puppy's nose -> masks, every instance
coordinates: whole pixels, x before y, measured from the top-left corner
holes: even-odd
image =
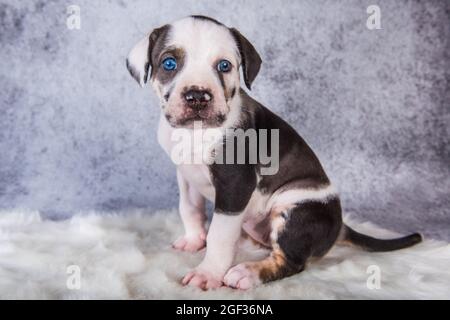
[[[212,99],[213,98],[212,94],[205,90],[196,90],[192,89],[184,93],[184,98],[185,100],[191,108],[197,109],[201,109],[206,107]]]

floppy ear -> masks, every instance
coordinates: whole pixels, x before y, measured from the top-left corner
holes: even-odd
[[[143,87],[147,82],[149,75],[149,71],[150,67],[153,67],[152,60],[152,53],[159,40],[162,40],[163,36],[168,30],[168,25],[166,25],[155,29],[144,38],[139,41],[132,49],[129,53],[126,60],[127,69],[135,80]]]
[[[260,56],[254,47],[238,30],[234,28],[229,28],[236,42],[241,56],[243,69],[244,81],[247,87],[247,88],[251,90],[251,85],[254,80],[259,72],[262,61]]]

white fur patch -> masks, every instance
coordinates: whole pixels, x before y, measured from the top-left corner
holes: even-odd
[[[77,216],[69,220],[55,222],[42,219],[38,212],[26,212],[17,210],[0,212],[0,299],[22,298],[27,299],[274,299],[448,299],[450,295],[450,271],[443,266],[450,266],[450,244],[428,240],[411,248],[387,253],[371,253],[349,247],[334,247],[324,259],[310,263],[305,272],[246,291],[235,290],[224,287],[216,290],[204,292],[194,288],[180,286],[180,279],[203,259],[204,251],[193,254],[177,252],[170,247],[171,241],[183,234],[181,222],[175,211],[165,211],[154,214],[149,210],[131,211],[99,216],[93,212],[89,215]],[[235,263],[264,258],[268,252],[255,247],[249,242],[242,242]],[[359,231],[379,237],[390,237],[398,235],[379,228],[369,223],[353,223],[349,224]],[[71,265],[79,265],[81,272],[81,286],[79,290],[70,290],[65,286],[69,275],[66,268]],[[369,289],[366,284],[369,276],[368,267],[377,265],[381,272],[381,289]]]
[[[268,208],[279,206],[283,206],[291,204],[300,203],[307,201],[318,201],[326,203],[329,200],[338,196],[337,192],[333,185],[330,185],[316,189],[294,189],[283,191],[279,193],[275,193],[268,202]]]
[[[144,87],[145,83],[147,79],[144,78],[145,74],[149,71],[145,69],[146,65],[148,68],[148,60],[149,38],[149,34],[148,34],[138,42],[131,50],[128,55],[127,60],[128,66],[137,73],[138,80],[136,79],[139,83],[141,87]]]
[[[234,215],[220,214],[214,213],[208,233],[207,240],[207,249],[205,257],[199,266],[200,266],[212,273],[219,274],[223,277],[233,263],[236,251],[236,244],[240,237],[243,218],[243,214]]]
[[[210,61],[219,57],[226,59],[233,63],[235,66],[240,64],[240,55],[234,38],[226,27],[213,23],[207,20],[196,19],[189,17],[171,23],[172,29],[170,39],[168,40],[167,45],[181,46],[189,56],[190,61],[187,63],[205,68],[205,61]],[[212,73],[209,69],[207,73]],[[195,72],[192,76],[195,77]]]

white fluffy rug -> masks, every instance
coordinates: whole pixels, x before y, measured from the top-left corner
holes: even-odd
[[[236,299],[424,299],[431,298],[450,299],[450,244],[429,240],[412,248],[389,253],[369,253],[350,247],[335,247],[323,260],[311,264],[303,273],[244,292],[226,288],[205,292],[192,288],[182,287],[179,283],[180,278],[201,260],[204,251],[194,254],[174,252],[170,247],[170,242],[183,233],[181,223],[176,212],[158,212],[152,215],[142,211],[103,215],[92,213],[78,215],[70,220],[58,221],[43,220],[38,212],[0,212],[0,298],[5,299]],[[248,258],[254,259],[266,255],[265,251],[254,247],[248,242],[241,242],[238,261]],[[382,237],[397,235],[368,223],[356,223],[346,220],[357,230]],[[374,281],[366,282],[370,276],[373,281],[374,270],[379,270],[380,288],[373,288]],[[78,278],[80,286],[77,290],[77,282]]]

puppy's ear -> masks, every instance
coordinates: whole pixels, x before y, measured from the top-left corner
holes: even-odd
[[[167,34],[170,25],[166,25],[155,29],[136,44],[129,53],[126,60],[126,65],[128,70],[132,76],[142,87],[146,84],[149,77],[149,71],[150,67],[154,68],[152,59],[154,51],[156,47],[161,46],[161,42],[164,42],[165,35]]]
[[[238,30],[234,28],[229,28],[236,42],[241,56],[242,62],[244,81],[247,87],[247,88],[251,90],[251,85],[254,80],[259,72],[262,61],[260,56],[254,47]]]

